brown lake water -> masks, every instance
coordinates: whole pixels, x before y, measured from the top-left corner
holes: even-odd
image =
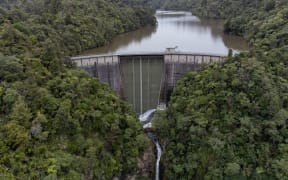
[[[223,55],[227,55],[230,48],[235,52],[245,51],[248,50],[248,44],[243,38],[236,36],[228,35],[223,33],[223,26],[224,22],[221,20],[213,20],[201,19],[193,15],[189,12],[179,11],[157,11],[155,15],[158,23],[155,27],[147,26],[135,31],[122,34],[113,39],[111,43],[103,47],[93,49],[83,52],[82,55],[93,54],[122,54],[158,52],[164,52],[167,47],[177,47],[177,51],[183,52],[216,54]]]

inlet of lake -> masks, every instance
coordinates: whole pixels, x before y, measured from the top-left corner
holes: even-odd
[[[111,43],[103,47],[93,49],[83,52],[82,55],[99,54],[122,54],[160,52],[164,52],[166,48],[172,48],[177,47],[176,51],[194,53],[212,54],[227,55],[230,48],[235,52],[238,52],[248,50],[248,43],[241,37],[224,34],[223,29],[224,21],[222,20],[201,19],[193,15],[189,12],[179,11],[157,11],[155,15],[158,23],[153,28],[152,26],[144,27],[135,31],[122,34],[113,39]]]

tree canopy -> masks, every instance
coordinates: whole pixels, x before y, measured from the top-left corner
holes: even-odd
[[[244,35],[251,44],[251,51],[247,53],[241,53],[233,57],[229,57],[226,62],[220,65],[214,64],[195,72],[188,73],[176,86],[173,93],[166,113],[159,114],[155,120],[155,125],[164,145],[164,151],[162,164],[164,168],[164,179],[287,179],[287,173],[288,153],[287,149],[288,145],[288,93],[287,60],[288,56],[287,35],[288,24],[287,13],[288,8],[287,1],[256,1],[247,2],[243,1],[207,1],[205,5],[207,9],[220,5],[226,8],[223,12],[221,8],[214,8],[221,14],[217,17],[227,18],[226,31],[230,33]],[[192,9],[192,13],[202,13],[196,9],[202,6],[197,6]],[[213,12],[209,17],[215,17]],[[191,6],[194,1],[189,1]],[[254,6],[249,5],[254,2]],[[228,13],[235,12],[235,14]]]
[[[126,177],[130,175],[136,175],[139,171],[137,164],[140,156],[146,148],[147,140],[137,119],[135,114],[127,104],[118,98],[108,86],[89,76],[86,72],[79,70],[67,60],[66,56],[77,54],[86,49],[101,46],[107,43],[117,34],[136,29],[142,26],[154,23],[153,11],[138,4],[128,5],[121,2],[98,0],[93,1],[89,0],[32,0],[26,1],[18,0],[10,1],[0,1],[0,157],[0,179],[111,179],[115,177]]]

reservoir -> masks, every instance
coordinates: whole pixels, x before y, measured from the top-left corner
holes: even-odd
[[[247,42],[242,38],[237,36],[227,35],[223,33],[223,28],[224,22],[221,20],[213,20],[201,19],[193,15],[189,12],[179,11],[156,11],[155,17],[156,17],[158,23],[155,27],[147,26],[135,31],[122,34],[113,39],[111,43],[103,47],[93,49],[83,52],[82,55],[99,54],[124,54],[139,53],[162,52],[167,48],[177,47],[175,51],[197,53],[227,55],[230,48],[235,52],[238,52],[248,50]]]
[[[141,114],[150,109],[154,109],[160,104],[165,104],[169,101],[170,95],[176,83],[187,71],[196,70],[203,66],[203,62],[213,61],[211,62],[219,61],[220,56],[227,56],[229,49],[232,49],[235,53],[248,50],[248,46],[246,42],[242,37],[227,35],[223,33],[223,26],[224,22],[220,20],[204,20],[192,15],[190,12],[176,11],[157,11],[155,16],[158,22],[156,26],[143,27],[139,30],[119,35],[109,44],[103,47],[92,49],[82,53],[83,57],[87,54],[86,59],[79,59],[78,63],[93,76],[106,83],[124,100],[128,102],[137,114]],[[176,54],[164,53],[167,48],[176,48]],[[210,56],[212,53],[215,57]],[[94,57],[95,55],[100,57]]]

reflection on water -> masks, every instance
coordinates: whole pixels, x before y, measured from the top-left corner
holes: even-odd
[[[129,49],[129,46],[137,44],[141,44],[142,41],[151,39],[151,35],[156,32],[157,27],[151,26],[147,26],[135,31],[130,32],[122,34],[113,39],[113,41],[109,44],[105,46],[98,48],[88,50],[82,53],[83,54],[111,54],[116,53],[122,50],[123,49]]]
[[[157,11],[156,16],[158,23],[157,27],[147,27],[139,29],[139,30],[123,34],[115,38],[109,45],[84,52],[84,54],[97,54],[118,53],[153,52],[162,52],[168,47],[173,47],[178,46],[178,50],[184,52],[209,53],[226,55],[229,48],[230,48],[237,52],[248,50],[248,46],[245,40],[240,37],[223,34],[223,20],[210,20],[200,19],[188,12],[172,11]]]
[[[241,51],[247,51],[249,49],[248,46],[247,42],[241,37],[237,36],[233,36],[222,33],[223,43],[224,41],[225,46],[238,51],[238,52]]]

